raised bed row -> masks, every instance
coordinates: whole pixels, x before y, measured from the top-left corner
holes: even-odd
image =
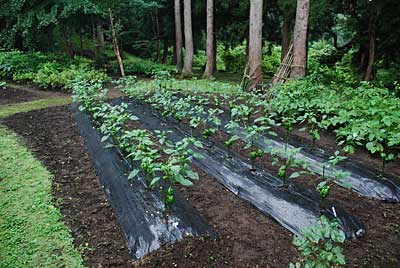
[[[195,159],[193,163],[213,177],[235,194],[248,201],[265,214],[273,218],[286,228],[295,234],[300,234],[301,229],[315,224],[322,213],[331,218],[338,218],[341,227],[348,238],[359,236],[363,234],[365,230],[361,223],[353,216],[341,208],[333,204],[326,202],[323,207],[320,206],[321,200],[317,193],[295,183],[290,183],[287,188],[282,186],[283,181],[265,170],[260,169],[255,172],[250,170],[251,166],[247,161],[239,156],[234,154],[231,158],[227,158],[227,152],[221,145],[212,143],[207,141],[201,141],[206,145],[203,150],[199,151],[204,157],[203,159]],[[129,101],[128,110],[140,120],[142,126],[149,130],[162,130],[167,131],[168,138],[173,141],[177,141],[186,136],[191,136],[191,131],[188,127],[171,118],[163,118],[146,104],[134,101]],[[124,100],[120,98],[113,101],[114,104],[121,104]],[[192,150],[199,150],[193,147]]]
[[[277,150],[281,150],[300,148],[302,149],[295,155],[295,158],[307,162],[309,170],[317,174],[331,178],[333,182],[344,187],[349,187],[354,191],[363,196],[374,199],[397,203],[400,202],[400,179],[377,170],[360,162],[348,159],[335,165],[327,165],[327,160],[331,156],[321,149],[312,148],[304,144],[290,140],[288,145],[283,139],[279,137],[266,134],[255,134],[253,138],[254,145],[266,151]],[[216,115],[220,120],[221,124],[217,127],[226,134],[239,136],[244,141],[248,143],[247,134],[244,128],[240,126],[228,129],[227,126],[231,119],[227,111],[222,114]],[[205,110],[210,109],[207,105],[203,103],[196,102],[193,98],[189,99],[188,96],[177,96],[173,95],[172,102],[176,103],[181,100],[188,103],[192,106],[198,105],[202,106]],[[212,121],[205,117],[210,116],[201,112],[196,115],[205,118],[208,123],[212,125]],[[335,179],[336,174],[347,174],[340,179]]]
[[[335,166],[328,166],[325,164],[329,156],[321,149],[311,148],[303,144],[291,141],[287,144],[288,149],[298,148],[302,148],[300,152],[295,155],[296,158],[304,160],[309,164],[309,168],[314,172],[320,175],[324,172],[324,175],[333,178],[335,173],[344,172],[348,174],[340,180],[335,180],[336,183],[342,186],[349,185],[353,190],[359,194],[371,198],[391,202],[400,202],[400,179],[390,176],[354,160],[346,159],[346,161],[339,163]],[[285,142],[279,137],[264,135],[258,135],[254,143],[259,147],[265,150],[270,150],[275,148],[284,149],[286,146]],[[237,135],[242,139],[246,141],[246,137],[244,129],[240,127],[230,130],[224,127],[230,120],[229,115],[225,114],[220,116],[222,122],[221,126],[221,130],[230,134]]]
[[[91,161],[102,184],[108,200],[114,211],[121,227],[124,236],[127,242],[130,253],[133,259],[138,260],[150,252],[159,248],[162,244],[175,242],[180,240],[187,236],[210,236],[215,237],[216,233],[190,204],[176,192],[176,200],[169,212],[168,216],[164,215],[164,205],[163,198],[158,191],[148,191],[145,180],[140,174],[133,180],[128,180],[128,176],[133,164],[124,158],[115,146],[107,146],[101,141],[102,135],[95,127],[87,113],[79,110],[78,104],[74,103],[71,107],[71,111],[79,129],[81,136],[84,138]]]

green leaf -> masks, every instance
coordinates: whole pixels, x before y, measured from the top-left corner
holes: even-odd
[[[186,179],[182,176],[176,176],[176,178],[175,178],[177,182],[184,186],[192,186],[193,184],[190,180]]]
[[[298,172],[293,172],[290,176],[289,178],[292,179],[296,178],[300,176],[300,173]]]
[[[137,176],[139,172],[139,170],[137,169],[133,169],[135,170],[132,170],[128,177],[128,179],[131,179]]]
[[[151,186],[152,188],[157,184],[160,179],[160,177],[154,177],[151,182],[150,184],[150,188]]]
[[[199,148],[203,148],[203,146],[201,142],[196,140],[196,141],[193,142],[194,146],[198,147]]]
[[[198,180],[199,178],[199,177],[198,173],[194,172],[190,170],[187,170],[186,173],[186,175],[190,178],[194,180]]]
[[[103,136],[101,140],[101,142],[104,142],[109,139],[109,136],[107,135],[105,136]]]

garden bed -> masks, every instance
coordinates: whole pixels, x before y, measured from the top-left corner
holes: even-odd
[[[4,123],[25,138],[28,145],[55,176],[54,194],[60,200],[60,206],[66,223],[71,229],[77,245],[86,246],[94,250],[85,250],[84,255],[90,267],[127,267],[131,261],[120,230],[104,197],[103,191],[85,150],[83,141],[80,137],[71,117],[68,107],[55,107],[16,115],[6,119]],[[198,169],[200,180],[192,187],[180,188],[180,191],[200,213],[219,233],[219,240],[204,238],[188,238],[174,244],[165,246],[150,254],[134,265],[142,268],[169,267],[266,267],[288,267],[288,263],[296,258],[297,254],[291,243],[291,234],[270,218],[266,217],[249,204],[228,191],[213,178]],[[400,253],[400,212],[397,205],[367,199],[336,186],[331,195],[332,199],[356,215],[365,225],[368,231],[364,237],[344,243],[348,267],[382,267],[395,268],[399,267]],[[305,178],[304,183],[314,183]]]
[[[290,183],[286,190],[282,185],[282,181],[278,178],[265,170],[260,169],[255,172],[250,171],[251,164],[234,155],[229,159],[226,157],[228,153],[217,144],[204,141],[205,148],[197,151],[204,156],[204,159],[195,159],[193,163],[213,177],[228,189],[241,198],[249,202],[256,207],[263,213],[275,219],[286,228],[299,236],[301,229],[315,224],[322,213],[331,218],[338,218],[341,223],[341,227],[345,232],[347,237],[351,238],[362,235],[365,231],[361,223],[354,217],[336,205],[326,202],[325,208],[319,208],[320,202],[319,195],[303,187],[294,183]],[[188,127],[181,124],[172,118],[160,119],[156,113],[151,111],[150,107],[145,104],[133,101],[129,103],[129,111],[139,118],[142,126],[147,129],[153,131],[158,130],[167,131],[167,137],[171,140],[175,142],[186,136],[190,136],[190,131]],[[113,102],[118,103],[122,99],[118,99]],[[196,151],[197,149],[191,148]]]
[[[165,212],[163,202],[164,196],[158,191],[152,191],[148,189],[145,180],[143,176],[139,176],[130,181],[128,178],[129,172],[133,167],[140,168],[140,165],[127,160],[115,146],[109,146],[101,141],[102,137],[101,133],[95,129],[90,117],[87,113],[79,111],[78,105],[75,102],[71,107],[73,115],[81,134],[85,141],[91,160],[105,191],[108,200],[115,212],[125,238],[128,244],[128,248],[133,259],[138,260],[149,253],[157,249],[164,244],[170,244],[189,236],[205,236],[216,237],[215,232],[193,208],[178,193],[176,196],[176,202],[172,204],[168,211]],[[109,139],[108,142],[113,143]]]
[[[0,105],[10,104],[24,102],[36,100],[40,99],[40,96],[32,92],[20,89],[6,87],[4,88],[0,88]]]
[[[372,200],[361,196],[344,188],[333,185],[330,200],[342,206],[355,215],[365,224],[367,231],[365,237],[351,241],[345,245],[345,254],[348,259],[348,267],[398,267],[400,258],[399,251],[400,247],[399,238],[400,225],[398,223],[400,219],[400,215],[397,204],[385,203],[381,201]],[[303,176],[298,178],[298,182],[311,188],[314,188],[319,179],[314,176]],[[270,165],[271,160],[266,156],[257,163],[267,170],[273,170],[277,168]],[[237,153],[242,154],[243,158],[247,156],[247,152],[243,152],[243,147],[238,145],[233,149]]]
[[[392,175],[383,174],[376,169],[361,161],[346,159],[343,163],[339,163],[336,167],[325,168],[325,175],[332,178],[337,171],[346,172],[350,174],[336,183],[351,186],[354,191],[362,195],[367,197],[396,203],[400,202],[400,182],[399,178]],[[323,167],[326,162],[333,153],[329,153],[323,149],[321,149],[317,143],[312,149],[312,144],[299,139],[295,139],[296,135],[291,135],[287,145],[289,149],[298,148],[302,148],[300,152],[296,154],[296,158],[305,160],[309,164],[309,168],[317,174],[322,175]],[[286,145],[284,139],[277,137],[259,135],[254,144],[265,150],[273,148],[284,149]],[[244,129],[241,128],[230,131],[223,127],[222,130],[226,133],[230,132],[239,136],[246,142]],[[222,117],[222,126],[224,126],[230,121],[226,115]],[[279,128],[274,128],[279,130],[280,137],[283,137],[287,134]]]
[[[68,107],[64,106],[23,113],[7,118],[4,123],[26,139],[29,148],[33,150],[35,154],[55,176],[54,194],[60,201],[60,207],[66,223],[71,229],[76,245],[85,247],[87,242],[88,249],[83,252],[89,267],[127,267],[131,260],[124,240],[111,210],[105,199],[104,193],[86,152],[83,140],[79,136],[79,131],[75,126]],[[297,253],[291,243],[291,234],[272,219],[265,216],[248,203],[238,198],[204,172],[198,170],[201,179],[192,187],[185,187],[180,190],[184,196],[218,232],[219,240],[204,238],[187,238],[174,244],[164,246],[147,256],[134,266],[143,268],[160,267],[226,267],[287,267],[290,261],[294,261]]]

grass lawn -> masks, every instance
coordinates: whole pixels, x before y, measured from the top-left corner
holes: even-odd
[[[82,258],[79,252],[74,246],[70,232],[62,221],[62,214],[55,206],[51,191],[52,174],[48,172],[34,156],[18,140],[17,136],[0,124],[0,268],[51,267],[84,267]],[[30,104],[23,103],[27,111],[42,105],[43,107],[46,102],[37,101]],[[11,105],[5,110],[1,107],[1,117],[10,114],[15,110],[11,107],[16,105]],[[45,101],[55,102],[57,100],[53,99]],[[67,103],[66,99],[58,100]]]
[[[63,105],[67,104],[71,102],[71,98],[70,97],[66,97],[64,98],[55,98],[43,99],[34,101],[17,103],[16,104],[0,105],[0,118],[2,117],[6,117],[16,113],[22,112],[26,112],[37,109],[40,109],[53,106]]]

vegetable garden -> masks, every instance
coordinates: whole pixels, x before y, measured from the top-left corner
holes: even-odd
[[[305,0],[249,1],[134,0],[124,1],[6,1],[0,7],[0,268],[61,267],[135,267],[146,268],[197,267],[240,268],[244,267],[311,268],[400,268],[400,71],[398,3],[394,0],[314,1]]]

